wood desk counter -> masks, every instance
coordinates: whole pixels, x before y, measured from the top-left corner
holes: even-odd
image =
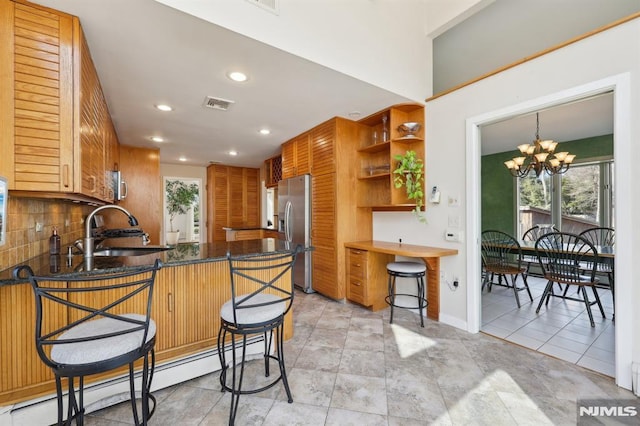
[[[426,295],[428,302],[427,317],[435,320],[439,320],[440,261],[440,257],[456,255],[459,250],[445,248],[389,242],[368,240],[370,241],[358,241],[344,243],[347,249],[361,250],[369,253],[369,267],[375,268],[372,272],[372,282],[368,283],[371,294],[371,304],[373,311],[387,306],[384,297],[387,293],[386,274],[386,263],[393,260],[393,256],[400,256],[420,258],[424,261],[427,267],[427,282]],[[384,267],[384,271],[377,270]],[[351,273],[348,268],[347,274]]]

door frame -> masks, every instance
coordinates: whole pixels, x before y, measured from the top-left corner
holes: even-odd
[[[623,73],[510,106],[471,117],[466,120],[466,167],[468,175],[466,181],[467,204],[466,213],[466,227],[469,237],[466,242],[467,260],[466,272],[469,283],[467,287],[467,321],[468,331],[475,333],[479,332],[481,321],[481,273],[480,250],[481,218],[481,136],[480,126],[524,114],[578,100],[613,90],[614,130],[614,152],[616,192],[615,197],[615,226],[621,229],[631,229],[633,225],[632,218],[632,184],[630,179],[624,179],[620,172],[632,170],[631,153],[631,79],[629,73]],[[615,360],[615,383],[626,389],[632,389],[632,356],[634,335],[632,325],[633,319],[632,294],[632,233],[618,232],[616,240],[616,293]]]

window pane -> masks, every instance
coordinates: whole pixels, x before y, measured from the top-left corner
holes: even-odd
[[[519,179],[518,191],[519,221],[519,237],[521,237],[527,230],[536,225],[548,225],[552,224],[551,211],[551,180],[549,175],[543,173],[537,178],[534,173],[530,173],[529,175],[523,178]]]
[[[562,182],[561,187],[562,201],[561,205],[562,221],[562,231],[569,232],[578,234],[584,230],[595,226],[599,226],[600,210],[601,204],[599,198],[600,190],[600,167],[597,163],[592,165],[572,166],[565,174],[561,175]]]

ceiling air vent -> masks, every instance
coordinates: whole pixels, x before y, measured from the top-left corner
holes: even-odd
[[[204,101],[203,106],[209,108],[226,111],[234,101],[222,99],[223,98],[216,98],[211,96],[207,96]]]
[[[277,15],[279,15],[279,11],[278,0],[245,0],[250,3],[260,7],[263,9],[268,11]]]

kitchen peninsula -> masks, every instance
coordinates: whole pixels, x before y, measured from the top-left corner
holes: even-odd
[[[129,270],[152,264],[157,258],[164,264],[156,278],[153,299],[152,317],[157,325],[156,357],[158,382],[162,387],[219,369],[217,355],[214,351],[220,323],[219,307],[231,297],[229,270],[226,260],[227,253],[246,256],[292,251],[296,247],[277,239],[267,239],[201,244],[180,244],[170,250],[140,256],[96,257],[93,270],[85,272],[82,254],[70,257],[42,255],[19,265],[29,265],[37,275],[59,275],[98,274],[106,271]],[[27,280],[12,277],[13,267],[0,272],[0,334],[4,343],[0,350],[0,407],[56,392],[51,370],[38,359],[33,338],[35,317],[32,290]],[[285,322],[285,339],[293,336],[293,324],[290,312]],[[97,379],[107,378],[104,374]]]

